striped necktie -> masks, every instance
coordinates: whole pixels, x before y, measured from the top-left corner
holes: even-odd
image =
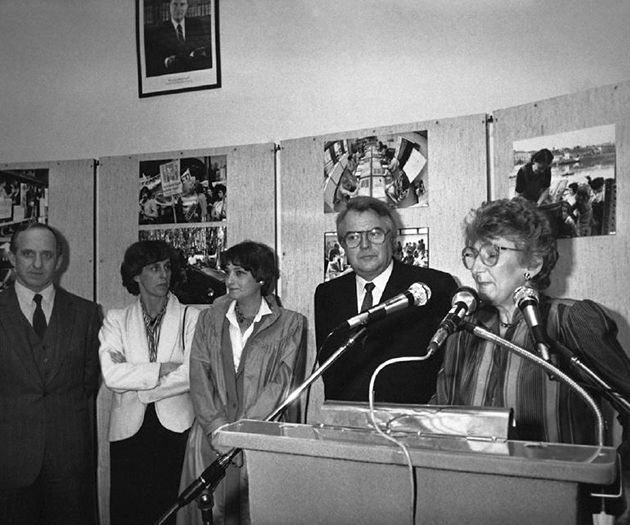
[[[365,293],[361,308],[361,312],[367,311],[372,307],[373,303],[373,297],[372,292],[375,287],[374,283],[369,282],[365,284],[364,290],[365,288]]]
[[[184,35],[183,30],[181,24],[177,24],[177,35],[178,39],[180,42],[184,42]]]

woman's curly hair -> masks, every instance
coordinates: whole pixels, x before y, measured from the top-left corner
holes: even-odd
[[[513,242],[519,249],[520,262],[526,265],[536,264],[542,261],[542,267],[539,273],[532,278],[531,282],[537,286],[539,290],[545,290],[550,284],[550,275],[558,259],[556,240],[547,215],[532,202],[520,197],[512,199],[502,199],[483,203],[477,210],[473,210],[464,223],[464,235],[467,245],[471,246],[477,241],[491,241],[501,237]]]
[[[176,285],[180,277],[180,270],[179,257],[177,252],[172,246],[165,242],[160,240],[143,240],[130,245],[125,252],[123,263],[121,265],[121,273],[123,286],[133,295],[139,295],[140,291],[138,283],[134,278],[142,273],[143,268],[148,265],[168,259],[171,265],[171,279],[170,288]]]

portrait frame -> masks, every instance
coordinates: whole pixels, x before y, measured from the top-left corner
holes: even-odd
[[[139,98],[209,89],[221,88],[219,22],[219,0],[136,0],[136,39]],[[178,38],[174,24],[171,20],[171,4],[184,4],[184,21],[182,33]]]

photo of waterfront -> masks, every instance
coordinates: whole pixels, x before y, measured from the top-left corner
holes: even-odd
[[[533,156],[544,150],[548,150],[552,157],[551,163],[545,168],[551,175],[548,190],[539,206],[547,210],[553,219],[558,237],[578,237],[615,234],[616,230],[616,142],[614,125],[605,125],[556,134],[515,141],[513,145],[514,167],[509,176],[509,196],[514,197],[517,193],[518,174],[526,171],[528,165],[531,166]],[[546,176],[541,172],[540,177]]]

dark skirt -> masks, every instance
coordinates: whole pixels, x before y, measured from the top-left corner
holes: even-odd
[[[156,414],[154,404],[148,404],[142,426],[135,435],[127,439],[110,443],[111,486],[110,507],[110,525],[151,525],[159,519],[177,499],[184,455],[188,432],[177,433],[164,428],[159,421]]]

